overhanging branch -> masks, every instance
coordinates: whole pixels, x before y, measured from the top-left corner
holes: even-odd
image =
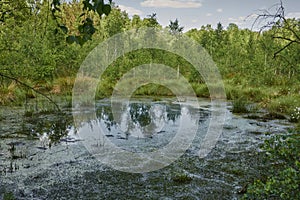
[[[291,39],[292,38],[288,38],[281,36],[273,36],[274,39],[281,39],[286,40],[291,42],[300,44],[300,41]]]
[[[277,55],[284,50],[290,46],[290,45],[294,43],[292,40],[291,42],[290,42],[282,48],[279,50],[275,52],[273,57],[276,58]]]
[[[53,100],[43,93],[37,90],[25,83],[21,81],[16,78],[6,75],[0,72],[0,76],[8,79],[16,81],[18,83],[23,86],[32,90],[38,94],[42,95],[44,97],[52,103],[56,107],[59,112],[60,110],[60,109],[58,105]]]

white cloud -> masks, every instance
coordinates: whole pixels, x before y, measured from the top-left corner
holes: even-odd
[[[213,15],[211,13],[207,13],[206,16],[209,17]]]
[[[141,15],[144,13],[140,10],[136,9],[135,8],[122,5],[118,5],[118,7],[122,10],[126,11],[128,14],[132,16],[133,15]]]
[[[218,10],[216,11],[220,13],[224,11],[223,10],[222,8],[218,8],[220,9],[216,9]]]
[[[228,22],[231,23],[233,23],[239,26],[246,24],[245,23],[245,18],[247,17],[241,16],[240,17],[234,18],[230,17],[232,18],[228,18]]]
[[[288,18],[293,18],[300,19],[300,12],[292,12],[290,13],[289,13],[285,16]]]
[[[141,1],[141,6],[146,7],[166,8],[198,8],[202,6],[201,2],[200,1],[192,0],[182,1],[184,0],[146,0],[142,2]]]
[[[199,21],[197,19],[193,19],[192,21],[193,23],[197,23]]]

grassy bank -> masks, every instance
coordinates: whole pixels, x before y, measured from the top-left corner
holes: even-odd
[[[228,100],[233,102],[233,111],[237,113],[252,112],[248,105],[255,103],[258,109],[265,109],[271,113],[279,113],[284,114],[290,117],[291,121],[297,122],[300,117],[298,113],[298,109],[300,106],[300,88],[297,84],[286,86],[260,86],[260,87],[238,84],[233,83],[231,80],[225,80],[224,84],[226,95]],[[74,77],[60,77],[51,82],[43,83],[34,83],[26,80],[26,83],[36,90],[52,98],[59,97],[64,97],[68,98],[70,103],[70,97],[72,93],[73,86],[75,79]],[[9,85],[0,87],[0,105],[24,105],[29,99],[42,98],[39,94],[29,88],[25,88],[12,81]],[[135,96],[155,96],[162,97],[174,96],[173,92],[169,89],[163,86],[155,84],[149,84],[137,88],[133,94]],[[97,89],[96,98],[100,99],[111,96],[115,86],[111,81],[102,81]],[[197,97],[210,98],[210,94],[208,89],[205,84],[197,83],[192,83],[191,85]],[[89,85],[87,80],[82,80],[83,89],[87,89]],[[132,87],[130,84],[126,87]]]

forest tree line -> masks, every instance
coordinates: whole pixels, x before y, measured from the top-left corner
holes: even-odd
[[[117,5],[112,4],[112,9],[109,14],[100,17],[96,12],[82,13],[84,3],[75,1],[61,4],[60,10],[55,19],[52,15],[50,1],[37,1],[17,0],[9,3],[1,2],[0,38],[0,66],[1,80],[0,91],[1,95],[0,102],[4,103],[15,99],[18,93],[23,93],[14,80],[6,77],[13,77],[33,87],[54,93],[60,93],[71,92],[73,82],[80,65],[90,51],[101,42],[118,33],[135,28],[150,27],[169,30],[173,34],[183,34],[195,40],[208,51],[217,65],[227,86],[227,96],[232,99],[240,94],[229,91],[231,86],[236,86],[250,88],[262,88],[266,87],[281,88],[272,92],[275,96],[287,88],[293,88],[295,92],[299,91],[300,64],[299,60],[300,44],[292,44],[274,57],[274,53],[283,48],[289,41],[274,37],[277,33],[283,37],[293,39],[294,34],[283,28],[279,29],[275,26],[261,32],[248,29],[242,29],[232,23],[225,27],[219,22],[215,28],[211,25],[206,25],[199,28],[183,32],[184,27],[180,26],[178,20],[170,21],[170,26],[164,27],[158,23],[158,17],[155,13],[143,18],[137,15],[130,17],[125,11],[121,11]],[[100,96],[105,96],[109,95],[118,78],[131,68],[141,63],[160,62],[159,56],[154,56],[150,49],[123,56],[114,63],[112,68],[108,69],[105,85]],[[201,78],[184,59],[171,55],[164,55],[163,63],[177,68],[193,85],[198,96],[210,96],[202,85]],[[94,34],[83,43],[75,38],[81,34],[80,28],[85,30],[81,23],[88,18],[93,22],[92,30]],[[293,27],[294,31],[300,34],[299,26],[300,21],[296,19],[288,19],[280,23],[282,27]],[[57,24],[58,19],[63,26]],[[90,32],[91,27],[87,27]]]

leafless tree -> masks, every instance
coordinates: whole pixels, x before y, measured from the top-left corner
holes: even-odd
[[[254,27],[254,25],[258,25],[261,33],[263,30],[275,29],[273,37],[275,39],[286,41],[285,45],[278,50],[274,53],[274,58],[276,57],[283,51],[293,44],[297,44],[300,45],[300,19],[292,21],[287,18],[285,14],[285,9],[282,0],[280,0],[280,2],[274,5],[270,8],[268,9],[260,10],[260,12],[257,16],[253,24]]]

